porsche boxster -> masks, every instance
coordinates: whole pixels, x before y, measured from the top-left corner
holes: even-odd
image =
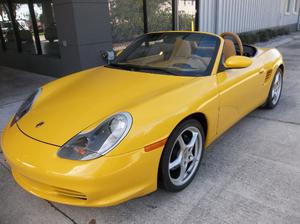
[[[273,108],[278,104],[282,90],[284,67],[282,56],[278,50],[259,48],[243,44],[237,34],[227,32],[219,35],[208,33],[171,31],[151,33],[140,36],[106,65],[79,72],[54,81],[40,88],[27,98],[2,132],[1,145],[16,182],[26,190],[42,198],[62,203],[81,206],[110,206],[156,191],[158,184],[168,191],[175,192],[182,190],[190,184],[199,168],[204,149],[229,128],[250,112],[259,107]]]

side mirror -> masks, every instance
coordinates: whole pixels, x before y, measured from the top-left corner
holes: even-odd
[[[243,56],[231,56],[226,60],[224,64],[225,68],[232,69],[244,68],[248,67],[252,64],[252,60],[250,58]]]
[[[100,51],[101,56],[103,60],[107,61],[108,64],[115,59],[115,52],[113,51]]]

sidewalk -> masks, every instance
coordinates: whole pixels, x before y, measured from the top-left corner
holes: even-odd
[[[294,32],[288,35],[279,36],[270,40],[269,41],[256,43],[255,45],[259,47],[271,48],[275,48],[280,47],[280,46],[288,43],[294,40],[296,40],[300,39],[300,32]]]

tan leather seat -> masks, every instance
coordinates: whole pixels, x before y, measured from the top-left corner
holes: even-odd
[[[233,41],[228,39],[225,39],[224,42],[224,54],[225,60],[232,56],[238,55],[236,53],[236,51]]]
[[[203,57],[200,57],[196,55],[192,55],[193,45],[192,47],[192,43],[193,42],[184,40],[177,38],[174,44],[174,48],[168,61],[168,66],[173,66],[176,64],[185,64],[190,66],[191,68],[196,69],[204,70],[208,67],[207,66],[206,62]]]
[[[187,58],[191,57],[192,49],[191,45],[189,41],[186,41],[181,39],[177,39],[174,45],[174,49],[170,57],[170,60],[176,60],[178,58]]]

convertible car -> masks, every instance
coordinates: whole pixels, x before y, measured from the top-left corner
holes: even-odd
[[[275,49],[266,49],[243,45],[238,35],[229,32],[218,35],[208,33],[171,31],[151,33],[140,36],[121,52],[117,53],[107,65],[87,70],[59,79],[40,88],[27,98],[3,131],[1,145],[16,182],[31,193],[45,199],[62,203],[81,206],[110,206],[151,193],[161,186],[168,191],[175,192],[182,190],[190,184],[199,168],[204,149],[229,128],[250,112],[259,107],[274,108],[278,103],[281,94],[284,70],[282,55]]]

